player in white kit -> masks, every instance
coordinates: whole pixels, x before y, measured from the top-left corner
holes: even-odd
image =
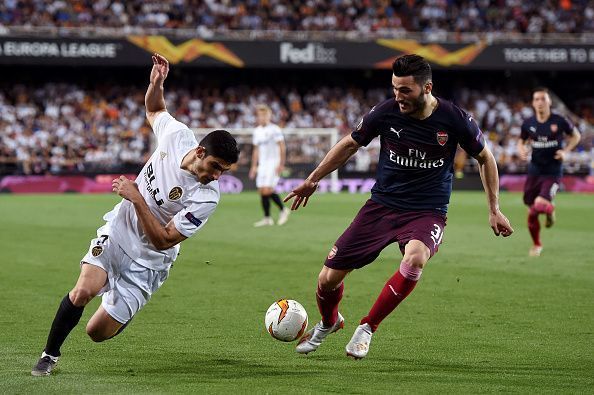
[[[256,112],[258,126],[254,129],[253,136],[253,143],[252,164],[250,170],[249,177],[256,180],[256,185],[259,191],[261,198],[261,202],[264,213],[264,218],[253,225],[256,227],[274,225],[274,222],[270,215],[270,199],[278,206],[280,212],[277,224],[282,225],[286,223],[291,211],[284,207],[283,202],[275,191],[281,173],[284,168],[286,153],[286,148],[283,135],[279,126],[271,122],[271,109],[266,105],[257,105]]]
[[[134,182],[122,176],[113,180],[113,191],[124,199],[104,216],[105,224],[97,230],[97,238],[92,240],[88,251],[80,263],[81,271],[76,285],[63,299],[53,321],[45,348],[40,359],[32,371],[33,376],[48,376],[60,357],[60,349],[69,333],[78,323],[85,307],[95,296],[102,295],[102,303],[87,324],[86,331],[93,341],[100,342],[118,335],[168,277],[170,267],[177,257],[180,243],[202,228],[216,208],[220,197],[218,178],[238,160],[239,151],[235,139],[225,130],[214,130],[198,143],[192,131],[184,124],[176,120],[166,111],[163,93],[163,84],[170,66],[165,58],[155,53],[145,101],[147,118],[156,136],[158,146]]]

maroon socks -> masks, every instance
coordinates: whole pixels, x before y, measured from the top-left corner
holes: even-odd
[[[402,260],[399,270],[388,280],[367,316],[361,320],[361,324],[368,323],[373,331],[375,331],[384,318],[388,316],[414,289],[422,273],[422,268],[414,267]]]
[[[338,306],[343,294],[344,287],[344,283],[341,283],[335,290],[325,291],[318,286],[316,294],[316,297],[319,310],[322,316],[322,322],[326,328],[335,324],[338,318]]]

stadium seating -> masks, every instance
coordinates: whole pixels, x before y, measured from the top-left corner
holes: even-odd
[[[254,1],[239,1],[187,0],[167,1],[149,0],[115,1],[9,0],[0,5],[0,26],[39,27],[82,27],[121,28],[126,32],[136,31],[140,28],[187,29],[198,30],[204,33],[236,31],[353,31],[363,33],[395,34],[408,31],[436,33],[445,32],[500,32],[537,34],[542,33],[581,33],[594,31],[594,7],[591,1],[579,0],[547,0],[543,2],[508,0],[487,0],[455,1],[435,0],[407,1],[327,1],[315,0],[300,2],[286,0]]]
[[[68,174],[84,172],[98,173],[134,169],[143,164],[151,150],[151,135],[144,113],[144,87],[134,87],[122,85],[87,87],[71,84],[44,83],[39,85],[15,85],[2,90],[0,97],[0,148],[2,158],[0,172],[27,174]],[[337,128],[344,136],[371,107],[391,94],[387,89],[376,88],[367,90],[350,88],[324,87],[314,90],[299,91],[281,86],[262,88],[236,86],[216,91],[200,88],[190,91],[182,86],[169,88],[166,97],[169,110],[181,121],[193,128],[249,128],[255,125],[255,105],[264,101],[272,107],[275,121],[284,127],[297,128]],[[516,144],[522,120],[531,114],[530,104],[516,95],[484,94],[485,90],[457,89],[455,101],[472,113],[486,135],[503,171],[512,173],[525,170],[516,153]],[[579,148],[571,156],[566,168],[571,172],[586,172],[589,165],[589,151],[592,139],[583,139]],[[306,149],[293,139],[289,147],[289,167],[293,158],[301,158]],[[371,155],[370,159],[348,167],[361,171],[374,169],[377,155]],[[587,123],[588,111],[584,112],[581,128],[592,128]],[[247,163],[249,155],[243,154],[241,164]],[[366,163],[366,168],[361,168],[360,163]],[[377,141],[370,149],[376,149]],[[321,158],[310,158],[314,162]]]

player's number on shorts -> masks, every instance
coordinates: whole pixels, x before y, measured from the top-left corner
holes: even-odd
[[[108,235],[102,235],[98,238],[101,239],[97,241],[96,244],[99,245],[104,245],[106,242],[108,238]]]
[[[438,224],[434,224],[434,231],[432,231],[430,232],[432,240],[433,240],[435,248],[436,247],[441,243],[441,241],[443,234],[442,229]]]

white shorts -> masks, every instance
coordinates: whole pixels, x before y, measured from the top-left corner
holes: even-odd
[[[126,255],[122,248],[108,236],[105,226],[97,230],[98,237],[92,240],[88,251],[81,261],[81,265],[87,263],[101,268],[106,271],[108,279],[106,284],[97,295],[102,295],[102,306],[110,316],[120,323],[125,324],[150,300],[152,294],[159,289],[168,276],[170,270],[157,271],[141,266]]]
[[[267,187],[274,188],[278,185],[279,177],[276,173],[276,166],[265,166],[267,167],[260,166],[257,171],[256,184],[257,188]]]

